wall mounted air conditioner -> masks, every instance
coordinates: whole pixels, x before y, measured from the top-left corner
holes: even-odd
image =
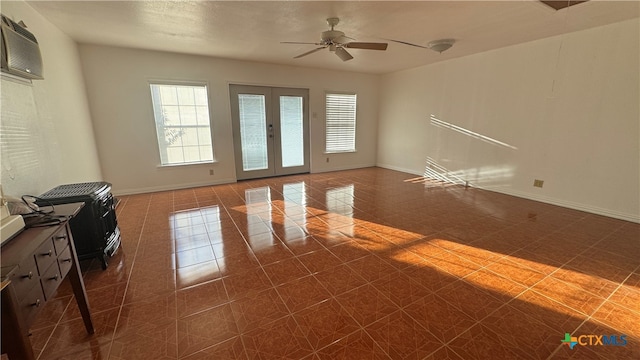
[[[43,67],[41,55],[38,43],[34,35],[25,28],[24,23],[17,23],[3,15],[1,15],[1,71],[21,77],[31,79],[43,79]]]

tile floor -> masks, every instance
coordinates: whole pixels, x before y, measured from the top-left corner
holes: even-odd
[[[32,331],[32,344],[39,359],[523,359],[640,359],[640,225],[473,188],[407,181],[413,175],[377,168],[256,180],[233,184],[122,197],[118,210],[123,245],[105,272],[93,261],[82,263],[96,334],[86,335],[68,284],[64,284],[43,311]],[[577,345],[572,349],[562,344],[565,334],[617,336],[618,346]]]

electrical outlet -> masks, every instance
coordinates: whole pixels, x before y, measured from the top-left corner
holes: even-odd
[[[214,175],[214,170],[212,169],[209,170],[209,175]]]
[[[536,187],[542,188],[543,186],[544,181],[543,180],[535,179],[534,182],[533,186]]]

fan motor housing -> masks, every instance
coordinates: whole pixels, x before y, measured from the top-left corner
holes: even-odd
[[[344,32],[335,30],[327,30],[329,31],[324,31],[321,36],[321,40],[324,42],[330,43],[334,40],[343,36],[344,36]]]

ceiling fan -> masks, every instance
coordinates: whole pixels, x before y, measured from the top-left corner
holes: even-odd
[[[327,18],[327,23],[330,27],[330,30],[322,32],[320,42],[311,43],[307,42],[280,42],[287,44],[307,44],[320,46],[317,48],[294,57],[295,58],[300,58],[321,50],[327,48],[345,62],[354,58],[344,49],[387,50],[388,43],[360,42],[353,41],[354,39],[347,36],[342,31],[334,30],[334,28],[339,22],[339,18],[335,17],[331,18]]]

